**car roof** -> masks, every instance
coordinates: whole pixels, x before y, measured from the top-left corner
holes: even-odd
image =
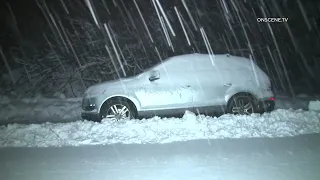
[[[227,54],[212,54],[212,57],[211,58],[210,56],[210,54],[206,54],[194,53],[192,54],[186,54],[169,57],[159,62],[153,66],[145,70],[144,72],[148,71],[148,70],[156,68],[160,66],[161,64],[164,65],[171,62],[176,62],[182,60],[186,60],[190,62],[194,61],[195,62],[199,62],[199,60],[204,60],[206,61],[211,59],[212,58],[216,60],[222,59],[231,55]]]

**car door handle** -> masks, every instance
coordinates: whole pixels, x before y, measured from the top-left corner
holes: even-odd
[[[224,86],[229,87],[233,84],[230,83],[225,83]]]
[[[191,87],[190,85],[186,85],[182,87],[188,88]]]

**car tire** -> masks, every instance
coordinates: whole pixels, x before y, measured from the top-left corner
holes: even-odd
[[[233,114],[236,115],[251,115],[251,114],[256,112],[256,107],[254,99],[251,96],[247,95],[243,94],[245,95],[236,95],[230,99],[230,100],[227,107],[227,113]]]
[[[126,100],[121,98],[117,98],[117,99],[108,100],[108,101],[104,103],[100,110],[100,116],[101,120],[105,118],[111,119],[112,120],[116,120],[118,121],[124,119],[135,119],[137,114],[135,108]]]

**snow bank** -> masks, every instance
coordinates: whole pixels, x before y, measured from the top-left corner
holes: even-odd
[[[270,113],[266,113],[262,115],[254,114],[250,116],[244,116],[224,115],[218,118],[207,117],[203,115],[199,116],[187,111],[182,118],[162,118],[156,117],[149,119],[138,120],[116,121],[105,120],[101,123],[97,123],[88,121],[80,121],[69,123],[48,123],[42,124],[20,125],[16,124],[5,126],[0,126],[0,147],[6,147],[11,146],[18,147],[25,146],[29,147],[68,146],[121,143],[128,144],[155,143],[168,143],[176,141],[182,141],[198,139],[244,138],[261,137],[281,137],[320,132],[320,113],[316,112],[299,110],[276,110]]]
[[[320,113],[320,101],[318,100],[316,101],[310,101],[309,104],[308,109],[312,111],[319,111]]]

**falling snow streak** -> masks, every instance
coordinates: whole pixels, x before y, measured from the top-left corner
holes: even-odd
[[[106,10],[110,16],[110,14],[111,14],[109,9],[105,1],[106,0],[102,0],[103,5]]]
[[[122,6],[124,9],[131,24],[135,31],[133,34],[135,35],[138,41],[139,45],[141,45],[145,54],[147,54],[147,51],[143,43],[142,44],[142,39],[140,35],[140,33],[138,33],[138,29],[135,23],[134,24],[133,16],[130,12],[125,5],[126,4],[122,1],[124,0],[119,1],[121,2]]]
[[[119,4],[119,8],[118,9],[121,17],[126,27],[125,26],[126,31],[130,31],[128,32],[132,33],[131,28],[128,23],[127,20],[126,14],[124,12],[121,6]],[[125,9],[125,6],[124,7]]]
[[[173,36],[176,36],[174,31],[171,25],[171,24],[168,19],[167,16],[164,11],[159,1],[160,0],[154,0],[152,1],[156,1],[157,4],[163,17],[164,17],[164,19],[169,28],[171,33],[172,33]]]
[[[45,11],[44,12],[46,15],[47,13],[49,17],[51,21],[51,22],[55,28],[57,33],[58,33],[58,35],[60,38],[68,53],[69,51],[69,49],[65,41],[59,28],[54,18],[47,5],[45,1],[43,1],[43,5],[45,9],[44,10],[40,4],[39,5],[41,6],[38,6],[42,8],[40,9]],[[50,20],[48,23],[50,24]],[[55,33],[54,30],[53,33]]]
[[[186,10],[189,17],[195,30],[198,31],[198,28],[197,27],[194,19],[190,12],[190,11],[185,1],[186,0],[182,0],[183,5]]]
[[[225,2],[223,0],[220,4],[223,10],[222,9],[223,16],[232,34],[232,35],[234,38],[236,42],[236,44],[239,50],[240,48],[241,50],[241,47],[238,39],[230,21],[230,15],[229,15],[230,13],[227,14],[225,13],[230,11],[228,9]],[[241,54],[243,57],[242,51]]]
[[[210,59],[213,66],[214,66],[214,54],[209,41],[203,27],[200,27],[200,31],[204,42],[206,46]]]
[[[181,14],[180,12],[180,17],[186,29],[187,33],[190,37],[191,40],[189,41],[195,42],[195,35],[190,27],[187,22]],[[193,45],[196,49],[197,50],[193,49],[193,52],[200,52],[200,50],[197,44],[198,43],[193,43]]]
[[[133,20],[132,17],[131,13],[130,13],[125,4],[123,1],[124,0],[120,0],[121,4],[124,9],[128,19],[129,19],[129,20],[131,24],[135,31],[136,30],[137,32],[137,28],[136,25]],[[136,33],[137,35],[139,34],[137,33]],[[121,9],[120,7],[119,9]]]
[[[85,2],[88,7],[93,18],[95,23],[96,23],[97,27],[100,28],[98,21],[93,8],[91,2],[91,0],[85,0]]]
[[[262,58],[263,64],[264,62],[264,67],[262,68],[266,68],[266,70],[268,74],[271,79],[272,82],[273,80],[273,79],[275,76],[271,70],[270,70],[268,66],[267,61],[264,55],[263,55],[261,46],[259,44],[258,48],[259,48],[260,55]]]
[[[289,86],[289,90],[291,94],[292,95],[294,96],[295,94],[293,90],[289,76],[283,60],[283,58],[275,36],[271,26],[269,22],[267,22],[267,25],[273,41],[275,45],[282,68],[284,72],[284,74]],[[265,11],[263,7],[264,6],[260,6],[261,11],[262,11],[264,19],[265,18],[267,18],[267,16]],[[262,3],[264,2],[262,1],[261,1]]]
[[[226,4],[225,0],[221,0],[221,4],[222,8],[221,8],[226,19],[231,20],[232,20],[232,15],[228,8],[227,4]]]
[[[299,8],[301,12],[305,22],[309,31],[311,31],[311,29],[312,29],[309,21],[303,6],[300,0],[297,0],[297,2],[299,6]]]
[[[148,27],[143,16],[137,3],[136,4],[136,0],[134,0],[134,3],[138,11],[140,17],[147,32],[150,39],[152,43],[154,42]]]
[[[43,32],[43,36],[46,41],[48,44],[51,50],[59,62],[60,65],[65,72],[66,70],[60,58],[54,49],[52,44],[49,40],[46,34],[44,33]]]
[[[60,24],[61,28],[65,35],[66,40],[72,52],[72,53],[77,61],[80,68],[81,66],[82,68],[82,64],[81,64],[77,54],[74,49],[72,44],[69,38],[66,33],[65,34],[64,28],[61,23],[61,21],[59,21],[59,26]]]
[[[156,13],[159,19],[161,26],[163,32],[169,47],[171,47],[173,51],[174,51],[171,41],[169,34],[166,27],[163,19],[159,12],[157,5],[155,4],[155,0],[152,0],[154,7],[156,11]]]
[[[118,8],[120,12],[121,16],[122,17],[125,24],[127,28],[127,31],[130,31],[130,33],[134,34],[138,34],[136,35],[139,36],[138,33],[131,31],[132,28],[130,28],[129,24],[127,22],[126,18],[128,18],[131,24],[135,31],[136,30],[137,32],[137,29],[134,23],[133,22],[132,18],[129,11],[128,10],[123,1],[124,0],[120,0],[122,6],[125,12],[125,13],[123,12],[121,7],[119,6],[121,8]]]
[[[67,14],[71,14],[70,13],[67,7],[64,2],[64,0],[60,0],[61,3],[63,7]]]
[[[72,44],[67,34],[68,33],[66,33],[61,21],[56,14],[54,10],[53,13],[56,17],[57,20],[55,22],[57,21],[59,26],[61,27],[59,28],[58,26],[57,29],[61,29],[61,32],[60,33],[62,37],[62,39],[65,39],[65,41],[68,45],[69,46],[68,50],[70,48],[72,53],[76,60],[80,68],[81,66],[82,68],[82,65],[79,59],[77,54],[74,49]]]
[[[53,28],[52,24],[49,19],[47,14],[45,12],[42,6],[42,4],[41,6],[38,0],[36,0],[37,5],[41,11],[50,28],[50,30],[51,30],[53,34],[56,38],[57,40],[59,38],[55,32],[54,28]]]
[[[167,42],[169,47],[170,47],[170,42],[167,35],[168,33],[167,34],[165,27],[164,29],[164,24],[161,16],[158,9],[157,5],[155,4],[155,0],[152,0],[154,7],[156,11],[157,16],[161,25],[162,31],[164,34],[164,36]]]
[[[118,5],[116,1],[117,0],[113,0],[113,3],[115,7],[118,7]]]
[[[241,25],[241,27],[244,33],[245,37],[247,41],[247,44],[250,50],[251,54],[250,53],[250,58],[252,66],[252,68],[256,82],[256,83],[259,87],[260,85],[257,75],[255,67],[253,64],[254,63],[253,61],[257,58],[255,58],[251,43],[249,39],[248,35],[243,23],[241,16],[239,12],[239,8],[238,8],[233,0],[231,0],[231,3],[236,13]]]
[[[112,45],[113,49],[115,53],[119,64],[121,68],[124,75],[125,76],[126,76],[126,72],[125,71],[122,63],[118,52],[116,46],[115,48],[115,44],[114,42],[111,34],[107,25],[104,23],[105,30],[106,30],[110,41]]]
[[[219,68],[216,66],[215,65],[215,55],[213,51],[207,36],[205,31],[203,27],[200,27],[200,31],[204,42],[206,46],[206,48],[208,52],[210,60],[211,60],[212,66],[214,66],[219,76],[218,78],[222,80],[224,80],[224,77],[223,77],[221,72]],[[199,83],[201,89],[203,88]]]
[[[134,75],[138,74],[136,73],[136,68],[140,69],[139,70],[139,72],[142,72],[143,70],[143,68],[141,68],[141,61],[138,62],[135,56],[132,52],[128,47],[129,46],[125,45],[125,48],[128,53],[129,53],[129,57],[131,57],[134,61],[134,66],[133,64],[132,68],[135,68],[134,71]]]
[[[250,50],[251,54],[255,60],[254,55],[251,43],[247,34],[247,32],[244,26],[241,16],[239,12],[239,10],[234,1],[232,0],[231,0],[231,4],[232,4],[236,13],[241,25],[241,27],[244,33],[245,37],[247,41],[248,46]]]
[[[319,39],[320,37],[320,33],[317,22],[316,18],[313,18],[313,21],[314,29],[316,32],[318,36]]]
[[[272,65],[273,64],[276,71],[277,75],[278,78],[283,79],[283,76],[281,72],[282,72],[280,67],[277,62],[273,56],[269,47],[270,46],[267,46],[267,50],[270,57],[272,61]],[[284,84],[282,80],[280,82],[282,89],[286,89]]]
[[[157,47],[155,47],[155,52],[156,50],[157,56],[158,56],[160,61],[162,61],[162,59]]]
[[[255,76],[255,81],[257,86],[260,87],[259,78],[257,76],[257,71],[254,64],[254,59],[253,61],[252,56],[250,53],[249,57],[251,65],[251,68],[253,72],[254,78]]]
[[[125,57],[124,56],[119,44],[117,40],[115,40],[115,42],[117,50],[119,50],[120,55],[124,61],[125,65],[127,65],[127,62]],[[116,39],[115,33],[114,32],[112,28],[110,27],[112,26],[109,26],[111,34],[112,34],[112,38],[115,39]]]
[[[236,49],[234,47],[232,42],[231,41],[230,36],[229,38],[227,30],[225,30],[225,34],[226,38],[227,39],[229,44],[231,48],[233,53],[236,54],[235,51],[236,53]]]
[[[307,73],[308,73],[313,77],[315,76],[311,68],[308,64],[307,61],[304,56],[299,49],[295,39],[292,32],[291,33],[291,28],[290,28],[288,23],[284,23],[284,25],[286,29],[288,32],[290,38],[294,47],[296,52],[299,54],[302,60],[302,62],[307,71]],[[281,17],[283,17],[282,13],[277,3],[274,0],[272,1],[275,8]]]
[[[4,54],[1,45],[0,48],[0,56],[3,60],[5,64],[6,68],[8,71],[13,84],[15,83],[15,80],[10,67],[6,58]]]
[[[174,48],[171,41],[170,36],[168,32],[164,22],[163,17],[160,17],[160,21],[165,34],[165,36],[167,40],[169,47],[171,47],[172,51],[174,51]]]
[[[121,78],[121,76],[118,70],[118,68],[114,60],[113,61],[113,56],[111,52],[111,51],[107,45],[105,45],[105,47],[108,53],[112,63],[116,72],[118,76],[118,79],[120,79],[121,84],[124,91],[127,92],[127,90]],[[107,28],[105,23],[104,26],[106,28]]]
[[[118,68],[116,64],[113,59],[113,57],[111,51],[107,45],[105,45],[105,48],[107,51],[111,61],[114,68],[119,79],[120,77],[121,79],[121,76],[118,70]]]
[[[228,53],[232,52],[231,51],[227,42],[224,34],[221,35],[224,43],[227,49]]]
[[[187,40],[189,47],[191,45],[188,35],[185,28],[181,19],[181,16],[176,6],[174,8],[176,13],[178,17],[178,19],[183,30],[185,36]]]

